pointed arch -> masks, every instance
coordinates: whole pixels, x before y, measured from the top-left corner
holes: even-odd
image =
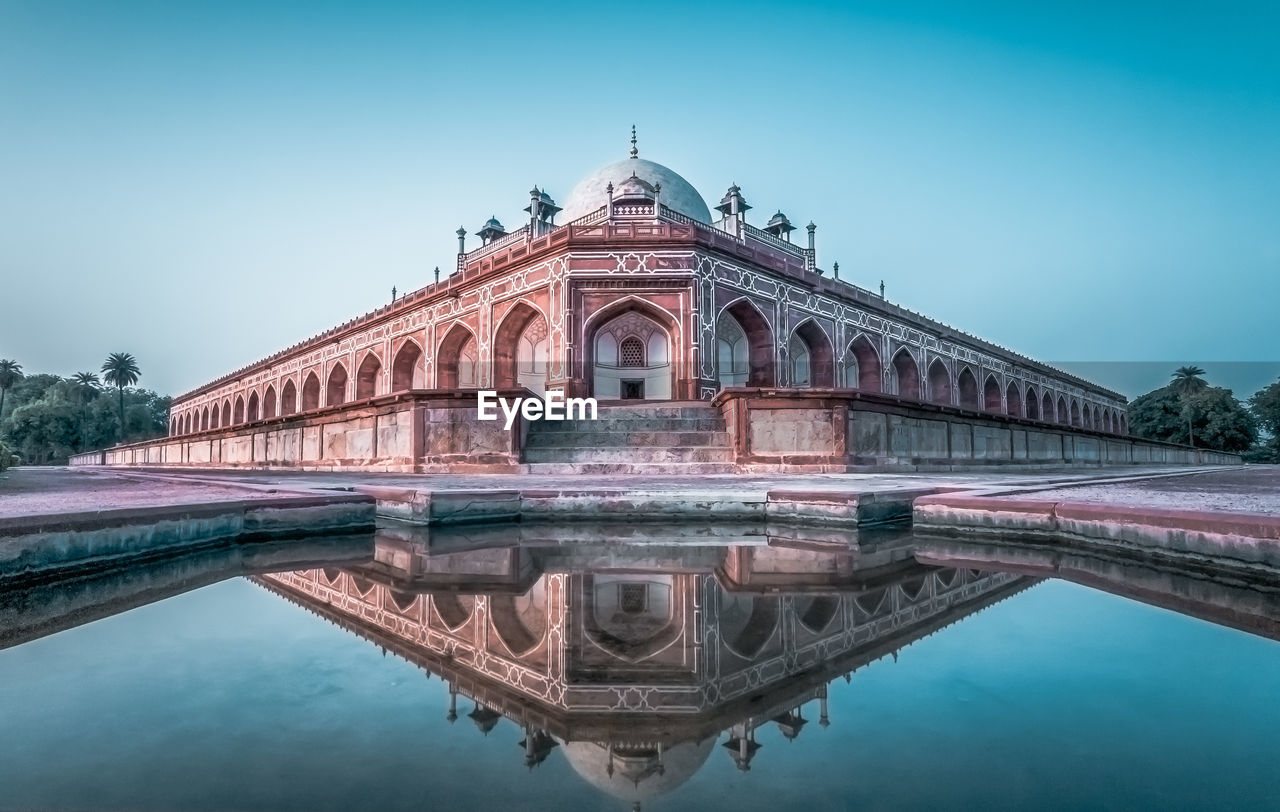
[[[1051,391],[1045,391],[1041,403],[1041,419],[1047,423],[1053,423],[1057,422]]]
[[[957,377],[956,385],[958,397],[958,406],[976,411],[980,408],[978,385],[976,377],[969,366],[965,365],[961,369]]]
[[[1127,419],[1124,414],[1120,414],[1118,418],[1118,432],[1122,435],[1128,435]]]
[[[511,653],[517,656],[528,652],[537,647],[545,638],[549,626],[548,619],[546,577],[535,582],[524,595],[516,596],[508,594],[492,595],[489,600],[489,619],[491,628]]]
[[[1070,426],[1078,428],[1082,426],[1082,418],[1079,400],[1072,399],[1070,406]]]
[[[882,373],[879,353],[869,339],[864,334],[860,334],[848,345],[847,356],[845,386],[855,387],[862,391],[879,392],[882,388]]]
[[[396,392],[426,388],[425,375],[425,356],[420,345],[414,339],[407,339],[396,352],[392,365],[392,384],[391,391]]]
[[[245,414],[245,403],[242,395],[237,395],[235,399],[232,416],[231,425],[239,425],[244,422]]]
[[[314,371],[309,371],[305,377],[301,394],[301,411],[309,411],[320,407],[320,383],[318,377]]]
[[[746,337],[746,379],[744,385],[755,387],[776,386],[773,332],[766,317],[756,304],[744,296],[721,309],[720,318],[727,316],[733,319]]]
[[[251,392],[248,400],[246,404],[246,422],[257,422],[260,418],[260,399],[256,390]]]
[[[540,310],[524,300],[519,300],[504,316],[494,335],[493,356],[495,388],[512,388],[519,385],[522,377],[532,383],[534,374],[541,372],[543,386],[533,391],[545,391],[545,383],[548,333],[546,319]],[[522,350],[528,368],[526,375],[521,375]]]
[[[636,391],[626,391],[638,380],[639,398],[647,400],[665,400],[680,396],[677,375],[682,344],[680,338],[683,334],[679,322],[669,311],[637,297],[629,296],[610,305],[591,315],[584,326],[583,371],[590,381],[591,394],[598,399],[609,400],[635,397]],[[645,345],[644,366],[623,369],[617,354],[621,341],[631,334],[639,334]]]
[[[376,396],[379,392],[379,385],[382,372],[382,364],[376,354],[371,351],[365,355],[357,369],[355,399],[359,400]]]
[[[221,426],[224,428],[228,427],[232,425],[232,406],[230,400],[228,399],[223,401],[221,419]]]
[[[1111,433],[1113,432],[1113,424],[1111,412],[1109,408],[1104,408],[1103,413],[1103,428],[1106,432]]]
[[[832,344],[825,331],[813,318],[805,320],[795,328],[788,343],[789,357],[792,366],[789,383],[793,386],[807,388],[829,388],[834,386],[834,364]]]
[[[989,374],[984,382],[982,404],[984,409],[989,412],[1000,413],[1004,413],[1004,405],[1002,397],[1001,388],[993,373]]]
[[[1005,412],[1008,416],[1023,417],[1022,398],[1016,381],[1011,380],[1006,389]]]
[[[1040,419],[1040,404],[1036,390],[1033,386],[1027,386],[1025,393],[1025,416],[1029,419]]]
[[[346,369],[342,362],[335,362],[329,373],[325,389],[325,406],[333,406],[340,405],[346,402],[349,377]]]
[[[205,431],[212,427],[210,420],[210,409],[206,406],[202,411],[199,422],[199,431]]]
[[[266,389],[263,397],[262,408],[264,419],[270,419],[276,417],[277,413],[278,405],[277,393],[274,385],[269,384]]]
[[[282,388],[280,406],[280,415],[285,416],[296,414],[299,408],[297,388],[292,378],[286,380]],[[318,381],[317,383],[317,400],[318,398]]]
[[[1058,423],[1064,425],[1068,425],[1070,421],[1067,405],[1065,397],[1060,395],[1057,401],[1056,414]]]
[[[919,368],[914,358],[904,346],[894,355],[891,367],[896,385],[896,394],[902,397],[920,401],[923,397]]]
[[[929,364],[927,381],[928,387],[928,397],[930,402],[947,405],[952,404],[952,388],[950,374],[946,366],[941,359],[936,358]]]
[[[476,342],[474,334],[462,322],[455,322],[440,343],[437,353],[437,387],[443,389],[474,388],[478,381]]]

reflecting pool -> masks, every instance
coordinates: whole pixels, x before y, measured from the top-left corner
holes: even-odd
[[[273,545],[4,594],[0,605],[0,808],[257,809],[602,809],[1275,808],[1279,802],[1280,595],[1267,584],[1218,583],[1196,575],[1054,551],[932,542],[894,531],[860,536],[810,528],[646,525],[624,527],[385,528],[373,537]]]

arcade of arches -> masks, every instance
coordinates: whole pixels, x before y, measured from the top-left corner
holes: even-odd
[[[836,352],[831,327],[806,318],[780,343],[775,340],[769,318],[749,299],[740,299],[718,312],[711,349],[716,387],[779,387],[801,389],[845,388],[1089,430],[1126,434],[1124,410],[1111,404],[1092,403],[995,372],[987,372],[980,387],[974,367],[935,356],[928,361],[926,376],[921,374],[920,351],[899,346],[888,365],[881,364],[882,342],[858,332]],[[304,373],[300,385],[292,375],[208,405],[195,406],[172,417],[172,434],[208,431],[370,399],[383,395],[428,388],[428,356],[415,338],[400,340],[388,366],[374,350],[362,353],[353,377],[342,360]],[[659,309],[633,305],[604,315],[587,326],[589,393],[602,400],[672,400],[681,382],[681,326]],[[475,389],[486,379],[496,388],[523,388],[542,395],[552,378],[551,331],[542,311],[522,300],[509,310],[495,332],[488,373],[474,332],[457,322],[439,342],[435,367],[440,389]]]
[[[791,241],[795,228],[780,211],[763,229],[748,223],[742,189],[735,184],[714,209],[678,172],[639,158],[609,163],[580,183],[562,208],[543,190],[524,209],[530,217],[509,233],[495,217],[476,232],[481,244],[468,250],[462,229],[455,271],[368,313],[174,399],[171,414],[171,434],[200,433],[340,408],[359,409],[396,394],[482,389],[552,391],[604,401],[712,401],[723,389],[743,387],[802,392],[845,389],[1095,432],[1125,433],[1125,399],[1113,392],[915,314],[819,268],[814,225],[807,246]]]

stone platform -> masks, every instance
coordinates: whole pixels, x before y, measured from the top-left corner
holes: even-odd
[[[914,502],[913,523],[915,534],[976,544],[1046,545],[1064,551],[1087,550],[1091,553],[1156,563],[1194,564],[1204,571],[1251,578],[1261,575],[1274,579],[1280,571],[1280,466],[1254,466],[1247,468],[1211,471],[1185,477],[1154,477],[1098,483],[1073,482],[1074,487],[992,487],[961,493],[933,494]],[[952,550],[957,561],[965,556]]]
[[[72,456],[74,466],[145,467],[418,473],[664,474],[910,472],[1095,469],[1123,466],[1240,464],[1238,455],[1157,442],[1090,427],[1049,422],[850,389],[785,389],[730,387],[710,401],[620,401],[599,404],[596,420],[481,420],[474,390],[414,390],[194,432]],[[498,391],[499,397],[514,398],[533,394],[523,389]]]
[[[236,483],[159,481],[125,472],[93,473],[63,469],[17,468],[0,475],[0,581],[8,585],[84,576],[126,565],[204,551],[221,550],[238,545],[285,539],[369,533],[375,525],[375,499],[361,494]]]

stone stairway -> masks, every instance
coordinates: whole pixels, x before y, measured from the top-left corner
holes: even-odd
[[[690,474],[731,473],[735,470],[732,444],[719,410],[700,402],[653,402],[649,404],[601,405],[598,409],[598,420],[556,421],[534,421],[529,424],[524,457],[531,473],[558,474],[582,473],[597,474]]]

